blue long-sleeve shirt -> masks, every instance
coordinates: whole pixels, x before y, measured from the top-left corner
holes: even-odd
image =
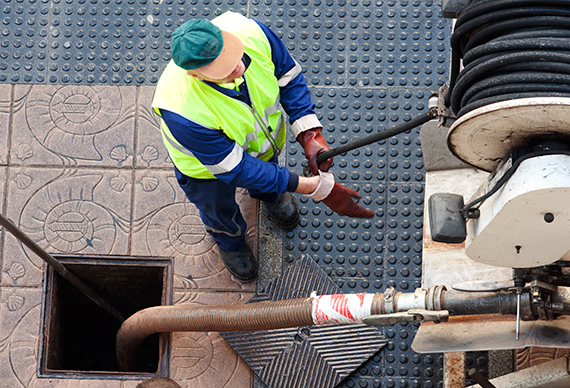
[[[213,166],[219,164],[234,150],[235,142],[225,135],[222,131],[209,129],[187,119],[176,113],[161,109],[161,114],[172,135],[181,145],[190,150],[197,159],[205,166]],[[293,191],[297,188],[299,177],[285,168],[279,166],[275,163],[267,163],[244,152],[240,161],[231,171],[215,174],[217,178],[231,185],[268,193],[282,193],[286,191]],[[280,81],[280,101],[283,108],[289,117],[289,121],[292,126],[292,131],[295,136],[300,131],[320,126],[314,112],[314,105],[311,101],[310,93],[300,70],[297,75],[282,86]],[[272,61],[275,67],[274,73],[277,80],[287,79],[287,74],[298,65],[291,56],[282,42],[276,34],[263,24],[256,22],[266,35],[271,47]],[[203,81],[227,96],[249,103],[249,97],[242,91],[225,88],[214,83]],[[246,78],[247,83],[256,81]]]

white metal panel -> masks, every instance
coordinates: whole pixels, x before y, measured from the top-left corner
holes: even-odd
[[[559,259],[570,250],[570,190],[570,155],[547,155],[524,160],[513,175],[500,190],[484,202],[480,208],[480,218],[468,220],[467,227],[466,254],[471,258],[483,263],[495,266],[515,268],[535,267],[550,264]],[[544,216],[549,213],[554,216],[553,221],[547,222]]]

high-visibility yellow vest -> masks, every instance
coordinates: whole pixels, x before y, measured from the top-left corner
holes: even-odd
[[[285,124],[279,108],[279,90],[278,81],[274,75],[274,65],[271,60],[271,47],[262,29],[252,20],[234,12],[227,12],[212,20],[212,23],[240,38],[244,45],[245,53],[251,58],[251,62],[245,73],[246,80],[252,106],[224,95],[200,80],[186,74],[186,70],[179,67],[171,60],[161,76],[156,88],[152,106],[159,115],[162,108],[178,114],[209,129],[220,130],[246,152],[253,156],[266,161],[271,159],[276,152],[280,152],[285,142]],[[223,172],[210,167],[211,172],[195,158],[191,152],[176,141],[162,119],[161,130],[165,145],[173,162],[182,173],[188,176],[201,179],[212,179],[216,173]]]

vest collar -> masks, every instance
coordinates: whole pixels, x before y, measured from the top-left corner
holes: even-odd
[[[251,102],[247,88],[247,83],[245,74],[248,68],[251,63],[251,59],[245,52],[242,58],[242,62],[244,63],[246,69],[243,76],[243,82],[240,86],[240,90],[236,90],[223,87],[216,83],[208,81],[203,80],[202,82],[208,85],[222,94],[227,96],[241,101],[251,106]]]

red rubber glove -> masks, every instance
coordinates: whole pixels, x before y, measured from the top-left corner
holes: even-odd
[[[352,198],[360,199],[360,194],[335,182],[333,189],[330,193],[322,202],[332,210],[341,215],[357,218],[371,218],[375,215],[371,210],[360,207]]]
[[[317,155],[330,149],[321,133],[322,129],[319,127],[302,132],[297,136],[297,140],[304,149],[310,172],[314,175],[318,175],[318,170],[324,171],[328,171],[333,161],[333,157],[328,159],[319,165],[317,165]]]

